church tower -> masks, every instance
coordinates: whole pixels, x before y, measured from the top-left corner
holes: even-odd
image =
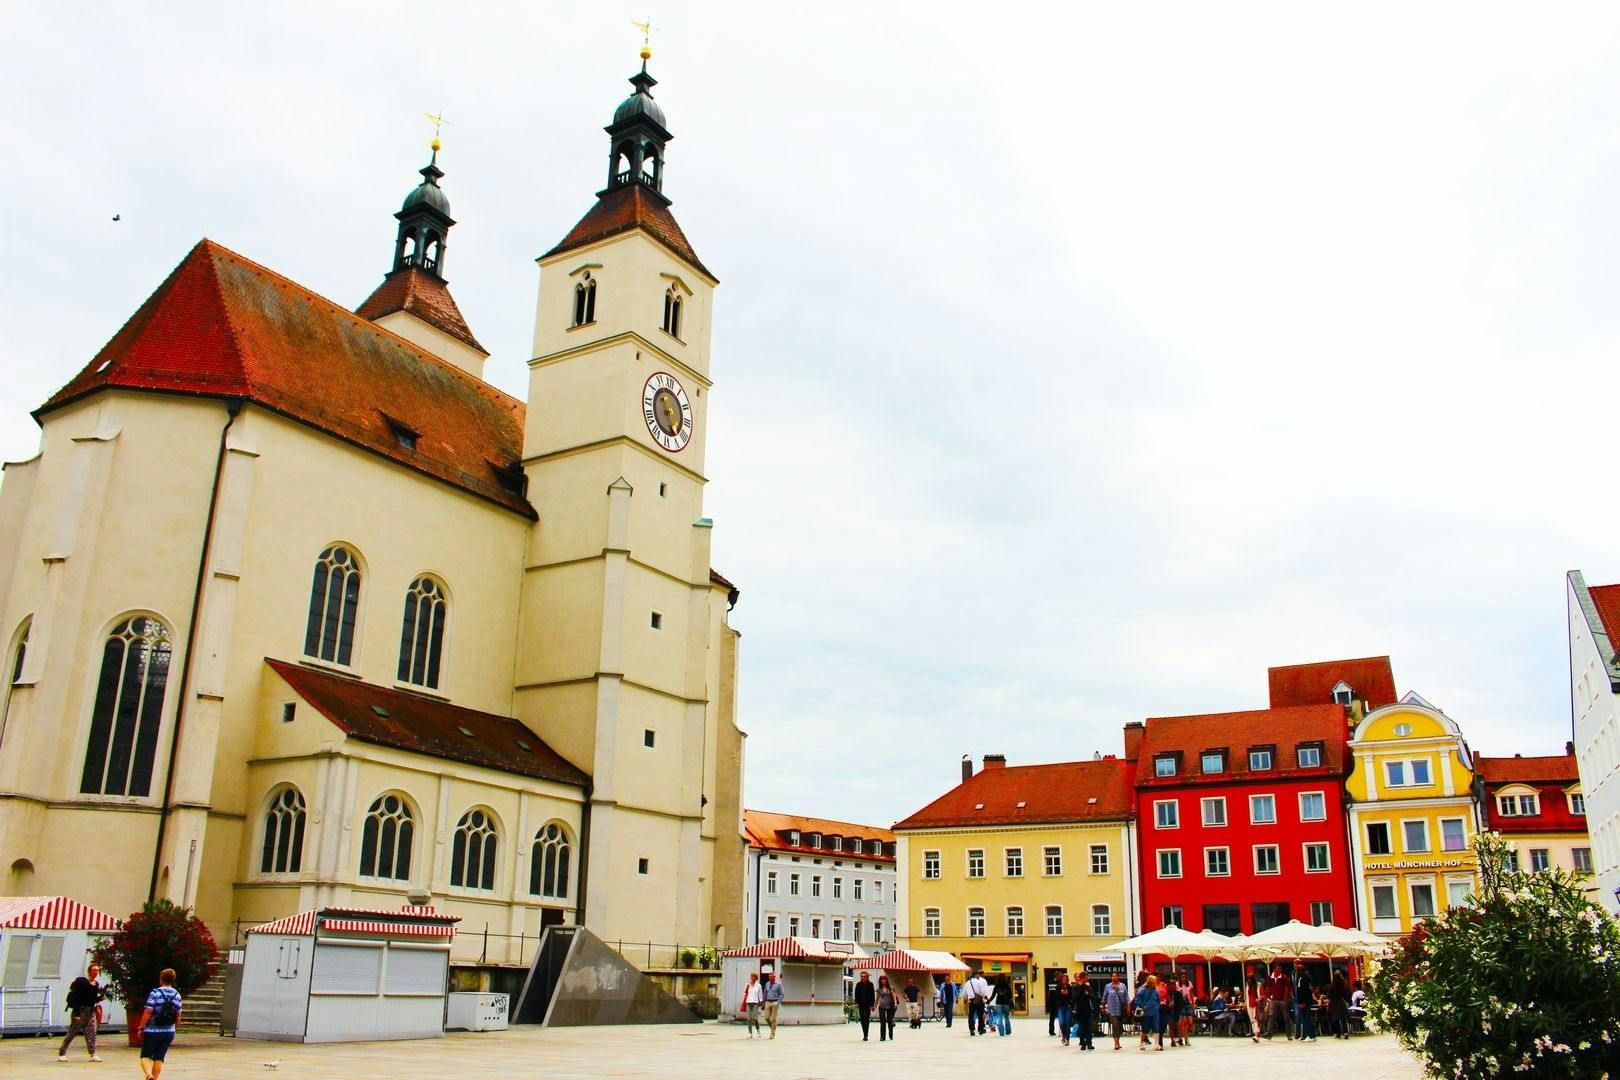
[[[450,201],[438,182],[445,174],[436,164],[441,142],[434,137],[430,162],[419,171],[422,181],[407,196],[400,211],[394,215],[398,222],[391,268],[380,285],[355,313],[407,339],[412,343],[480,378],[488,354],[474,337],[448,289],[444,273],[448,235],[455,222],[450,213]]]
[[[673,217],[665,190],[665,154],[671,140],[643,51],[643,65],[607,128],[610,152],[606,185],[579,224],[538,260],[541,270],[524,446],[529,498],[538,514],[525,567],[517,673],[516,714],[592,778],[582,868],[583,922],[606,939],[722,945],[734,920],[715,882],[729,883],[739,828],[741,738],[732,721],[737,639],[725,620],[737,592],[710,568],[710,521],[703,516],[713,278]]]

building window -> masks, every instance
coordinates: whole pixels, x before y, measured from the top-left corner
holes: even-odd
[[[1095,844],[1090,846],[1090,872],[1094,875],[1105,875],[1109,873],[1109,853],[1106,845]]]
[[[936,850],[923,851],[923,878],[929,880],[938,880],[941,876],[941,861],[940,852]]]
[[[1408,853],[1426,853],[1430,851],[1427,821],[1403,821],[1403,839],[1404,851]]]
[[[1550,853],[1549,849],[1530,849],[1530,871],[1535,872],[1543,872],[1549,869],[1551,865]]]
[[[790,937],[798,937],[800,929],[800,918],[795,915],[788,917],[788,933]]]
[[[1331,870],[1330,861],[1329,844],[1325,843],[1308,843],[1304,845],[1305,866],[1306,872],[1327,872]]]
[[[1215,750],[1213,751],[1204,751],[1201,755],[1201,770],[1204,775],[1217,775],[1225,772],[1226,750]]]
[[[171,653],[170,636],[165,625],[152,617],[136,616],[117,623],[104,643],[100,670],[81,782],[81,793],[144,796],[149,795]]]
[[[1584,794],[1577,792],[1567,794],[1569,811],[1573,816],[1585,816]],[[20,660],[19,658],[18,671],[20,675]]]
[[[1157,755],[1154,759],[1154,766],[1155,776],[1161,778],[1174,777],[1177,773],[1177,756],[1172,754]]]
[[[1161,907],[1161,927],[1184,927],[1184,916],[1183,907],[1179,905],[1168,905]]]
[[[1412,734],[1412,724],[1403,722],[1396,724],[1393,730],[1394,735],[1398,737],[1404,737]]]
[[[985,937],[985,913],[983,907],[969,907],[968,912],[968,937]]]
[[[1296,747],[1296,760],[1299,768],[1316,768],[1321,766],[1321,760],[1322,748],[1320,744],[1307,744]]]
[[[880,920],[873,920],[873,940],[880,942],[884,940],[884,923]]]
[[[1093,936],[1111,936],[1111,917],[1109,905],[1100,904],[1092,906]]]
[[[801,875],[797,873],[793,873],[789,875],[789,896],[798,897],[801,893]]]
[[[821,832],[812,832],[809,837],[809,841],[811,849],[820,850],[823,845],[823,838]]]
[[[1012,937],[1022,936],[1024,932],[1024,915],[1022,906],[1008,906],[1005,913],[1006,927],[1006,935]]]
[[[304,799],[298,790],[290,786],[282,787],[272,798],[265,816],[260,873],[296,873],[300,871],[306,818]]]
[[[1203,906],[1204,927],[1213,932],[1229,936],[1235,936],[1241,932],[1240,917],[1240,907],[1236,904],[1218,904]]]
[[[941,923],[940,910],[936,908],[926,908],[923,913],[924,917],[924,937],[941,937]]]
[[[1021,848],[1009,848],[1004,851],[1005,867],[1005,876],[1011,878],[1017,878],[1022,876],[1023,869]]]
[[[839,900],[843,898],[843,878],[835,876],[832,880],[832,888],[831,895],[833,900]]]
[[[843,851],[843,838],[840,836],[834,836],[830,838],[830,846],[832,851],[839,852]]]
[[[1300,820],[1304,822],[1314,822],[1326,820],[1325,799],[1325,794],[1321,792],[1306,792],[1299,795],[1299,804]]]
[[[1062,853],[1060,847],[1048,846],[1043,849],[1043,874],[1048,877],[1061,876],[1062,872]]]
[[[1533,794],[1509,794],[1497,796],[1498,812],[1504,817],[1527,816],[1535,816],[1539,814],[1538,796]]]
[[[837,941],[843,941],[843,920],[838,918],[834,918],[831,923],[832,929],[832,940]]]
[[[855,878],[853,881],[853,899],[859,901],[863,899],[863,879]]]
[[[778,872],[773,870],[766,873],[766,893],[773,896],[778,894]]]
[[[1436,913],[1434,887],[1432,883],[1421,883],[1413,882],[1410,887],[1412,914],[1414,919],[1431,917]]]
[[[1441,819],[1440,826],[1442,845],[1442,850],[1448,852],[1461,852],[1468,848],[1464,818],[1459,818]]]
[[[1163,829],[1177,828],[1179,824],[1179,815],[1178,802],[1173,801],[1156,801],[1154,804],[1156,828]]]
[[[1332,690],[1332,699],[1337,704],[1348,706],[1352,703],[1354,692],[1349,686],[1341,682]]]
[[[344,545],[333,545],[322,552],[317,561],[313,574],[304,648],[305,655],[324,661],[346,666],[350,665],[362,578],[357,558]]]
[[[810,924],[810,937],[819,939],[821,936],[822,922],[820,917],[811,917]]]
[[[1210,876],[1230,876],[1229,849],[1225,847],[1205,848],[1206,864],[1206,873]]]
[[[1508,871],[1517,872],[1521,869],[1517,850],[1510,847],[1504,854],[1503,861],[1504,866]]]
[[[1367,854],[1372,855],[1388,855],[1392,853],[1390,831],[1388,823],[1380,822],[1367,823],[1366,829],[1367,841]]]
[[[552,822],[543,826],[536,834],[531,853],[529,892],[533,895],[565,899],[568,894],[571,843],[566,832],[559,823]],[[770,892],[775,893],[775,872],[770,874]]]
[[[853,921],[853,940],[858,941],[862,940],[862,921],[860,917],[856,917]]]
[[[1158,877],[1163,878],[1177,878],[1181,876],[1181,854],[1179,849],[1166,849],[1157,851],[1157,859]]]
[[[1255,933],[1277,926],[1286,924],[1289,920],[1289,905],[1285,903],[1251,903],[1251,915]]]
[[[1428,759],[1385,761],[1386,787],[1397,787],[1426,786],[1430,783],[1430,764]]]
[[[1214,798],[1206,798],[1201,801],[1203,825],[1211,827],[1227,825],[1226,810],[1226,800],[1223,796]]]
[[[822,894],[822,879],[820,875],[812,875],[810,886],[810,894],[811,898],[820,898]]]
[[[1269,795],[1250,795],[1250,815],[1252,824],[1271,824],[1276,822],[1275,796]]]
[[[443,587],[432,578],[420,577],[412,584],[406,595],[402,625],[398,675],[398,681],[433,689],[439,686],[442,649],[447,606]]]
[[[1578,874],[1590,875],[1592,871],[1592,856],[1590,847],[1574,847],[1572,853],[1574,871]]]
[[[401,796],[390,793],[379,797],[371,804],[363,828],[362,835],[359,874],[363,877],[409,881],[414,829],[413,813]]]
[[[576,285],[575,290],[572,325],[577,326],[594,322],[594,308],[597,284],[587,270]]]
[[[492,890],[494,886],[495,863],[497,844],[496,830],[491,815],[481,809],[473,809],[463,815],[457,825],[452,844],[450,882],[451,886],[471,889]]]
[[[874,879],[873,884],[873,903],[883,903],[884,882],[880,879]]]
[[[1276,874],[1280,872],[1279,851],[1277,845],[1255,845],[1254,850],[1254,865],[1256,874]]]
[[[1311,923],[1318,926],[1333,924],[1333,907],[1331,901],[1312,901],[1310,905]]]
[[[1471,879],[1448,879],[1447,883],[1448,899],[1448,907],[1466,907],[1469,903],[1472,884]]]
[[[800,846],[801,840],[801,836],[799,830],[789,830],[788,835],[788,844],[795,847]]]
[[[1063,908],[1058,905],[1047,905],[1044,910],[1045,930],[1046,936],[1060,936],[1064,935],[1063,922]]]
[[[662,329],[679,340],[683,300],[676,288],[672,285],[666,292],[664,299],[664,315]]]
[[[1395,888],[1394,884],[1374,884],[1372,888],[1373,914],[1375,919],[1398,919]]]
[[[644,748],[655,748],[656,742],[656,732],[652,729],[644,729],[643,738],[643,742]]]
[[[984,851],[980,849],[970,849],[967,853],[967,877],[972,878],[983,878],[985,874],[985,866]]]
[[[775,939],[777,931],[777,916],[773,914],[765,916],[765,937],[768,939]]]
[[[1258,747],[1249,749],[1249,771],[1269,771],[1273,768],[1274,760],[1274,750],[1270,747]]]

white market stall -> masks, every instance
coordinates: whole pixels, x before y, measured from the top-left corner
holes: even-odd
[[[0,1032],[64,1032],[70,1018],[65,1006],[65,996],[72,981],[86,972],[91,947],[117,930],[117,918],[64,896],[34,896],[26,897],[0,897],[0,1021]],[[122,1004],[110,997],[103,1005],[104,1029],[122,1029],[126,1020]]]
[[[960,982],[971,972],[971,967],[948,952],[902,949],[893,950],[858,961],[851,965],[855,971],[867,970],[873,972],[874,982],[879,972],[887,975],[899,1001],[905,1002],[904,991],[909,981],[915,981],[920,989],[919,1001],[922,1019],[935,1020],[937,1011],[936,991],[940,982],[954,980]],[[899,1015],[904,1016],[903,1003]]]
[[[458,918],[426,907],[407,907],[396,911],[326,908],[302,913],[248,930],[236,1031],[239,1038],[316,1042],[435,1038],[443,1036],[450,948]]]
[[[847,965],[866,958],[866,952],[853,943],[794,937],[769,939],[750,946],[728,950],[722,954],[721,1016],[735,1016],[751,972],[775,971],[782,981],[785,996],[778,1015],[778,1024],[791,1025],[844,1023],[844,972]]]

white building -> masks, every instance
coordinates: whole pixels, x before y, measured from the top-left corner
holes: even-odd
[[[744,923],[748,943],[784,937],[856,942],[867,947],[889,946],[896,938],[896,838],[889,829],[819,818],[744,810],[744,826],[747,854]]]
[[[1567,574],[1568,638],[1573,734],[1588,825],[1598,895],[1608,911],[1620,912],[1620,662],[1615,653],[1620,637],[1620,584],[1588,587],[1578,570]]]

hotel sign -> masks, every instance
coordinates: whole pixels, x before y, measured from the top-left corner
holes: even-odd
[[[1455,858],[1442,860],[1417,860],[1367,861],[1364,868],[1368,871],[1402,869],[1439,869],[1472,868],[1472,861]]]

